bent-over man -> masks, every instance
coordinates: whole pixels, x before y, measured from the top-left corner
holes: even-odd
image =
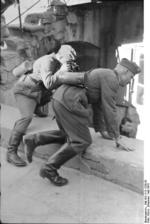
[[[66,142],[57,152],[52,155],[46,163],[40,170],[40,176],[48,178],[54,185],[62,186],[68,183],[67,179],[60,176],[57,170],[65,163],[76,155],[85,151],[92,142],[91,134],[88,127],[89,117],[89,112],[88,107],[91,103],[93,110],[93,124],[96,132],[101,132],[101,113],[103,113],[108,133],[114,140],[117,147],[121,147],[127,150],[126,144],[122,138],[120,138],[118,120],[117,122],[116,99],[117,91],[120,86],[126,86],[134,76],[136,74],[140,72],[140,68],[134,63],[126,59],[122,59],[113,70],[102,68],[93,69],[92,71],[84,73],[79,73],[63,72],[58,75],[58,79],[61,84],[64,79],[67,84],[61,85],[54,93],[52,99],[52,106],[54,111],[57,124],[61,131],[66,137]],[[45,133],[39,133],[30,137],[29,141],[26,142],[27,158],[29,162],[31,162],[33,153],[36,146],[40,145],[44,145],[46,141],[46,137]],[[51,132],[51,138],[48,139],[52,141],[55,139],[55,133]],[[72,85],[78,85],[78,87]]]

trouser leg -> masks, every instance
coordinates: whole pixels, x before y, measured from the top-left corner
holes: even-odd
[[[48,161],[43,167],[40,171],[40,175],[43,177],[47,177],[53,184],[57,185],[62,186],[68,183],[68,179],[60,177],[57,171],[62,165],[75,156],[79,153],[85,150],[91,143],[92,142],[90,133],[88,128],[83,120],[79,118],[75,115],[67,110],[59,103],[54,101],[53,104],[53,108],[55,112],[56,119],[58,123],[58,125],[62,127],[65,132],[67,136],[67,143],[60,148],[57,152],[50,157]]]
[[[47,168],[48,167],[52,165],[55,169],[59,169],[62,165],[72,158],[77,155],[77,152],[72,149],[71,145],[68,143],[65,144],[55,153],[51,156],[46,164]]]
[[[49,160],[40,170],[40,176],[44,178],[48,178],[54,185],[59,186],[67,185],[68,181],[67,179],[60,176],[59,175],[57,171],[62,165],[70,159],[77,155],[77,153],[72,149],[71,148],[70,144],[66,143],[61,148],[61,149],[51,156]]]
[[[63,130],[67,137],[67,140],[71,147],[77,154],[80,153],[81,153],[86,150],[88,146],[92,143],[92,140],[90,132],[88,126],[88,118],[86,117],[80,117],[80,115],[77,115],[72,112],[68,111],[65,107],[58,102],[56,101],[52,101],[52,103],[53,109],[55,113],[56,121],[61,130]]]
[[[18,151],[18,147],[22,140],[22,138],[26,131],[32,119],[33,113],[35,109],[36,105],[36,104],[35,100],[31,99],[28,97],[18,94],[16,95],[15,96],[18,109],[19,108],[22,118],[17,121],[16,122],[13,129],[9,140],[8,147],[7,157],[7,161],[17,166],[24,166],[26,165],[25,161],[24,161],[19,157],[17,153]]]
[[[23,140],[25,145],[25,149],[26,157],[28,161],[28,162],[32,162],[32,158],[33,154],[34,151],[37,146],[44,145],[52,143],[57,143],[64,144],[66,140],[66,136],[64,132],[60,130],[53,130],[51,131],[47,131],[41,132],[27,136],[25,136]]]

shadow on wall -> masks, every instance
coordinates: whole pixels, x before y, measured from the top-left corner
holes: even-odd
[[[100,63],[99,65],[100,59],[100,48],[88,42],[80,41],[72,41],[64,43],[64,44],[68,44],[70,45],[76,50],[77,54],[77,63],[79,64],[80,70],[81,71],[86,71],[91,69],[94,68],[100,67]]]

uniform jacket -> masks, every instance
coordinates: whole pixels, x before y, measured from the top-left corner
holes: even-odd
[[[51,91],[48,90],[51,89],[52,89],[56,82],[53,77],[53,74],[57,71],[58,71],[61,65],[59,61],[55,58],[55,54],[53,52],[52,54],[43,56],[38,59],[34,62],[33,68],[33,72],[30,74],[21,76],[21,77],[18,81],[14,87],[14,93],[17,94],[22,94],[35,99],[39,104],[42,97],[42,94],[47,95],[44,93],[51,95]]]
[[[89,115],[88,105],[91,104],[93,109],[93,122],[94,128],[96,132],[102,130],[103,120],[102,118],[103,116],[107,127],[107,129],[110,135],[115,138],[119,136],[119,127],[117,118],[116,96],[119,85],[117,74],[113,70],[107,69],[98,68],[91,71],[87,74],[86,81],[86,88],[81,88],[67,85],[63,85],[58,88],[53,95],[53,98],[61,103],[65,107],[69,110],[78,115],[78,117],[88,117]]]

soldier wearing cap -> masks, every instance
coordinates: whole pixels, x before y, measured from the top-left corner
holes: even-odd
[[[37,107],[45,104],[49,102],[52,93],[51,91],[55,88],[57,79],[53,78],[54,73],[60,69],[62,71],[69,71],[76,68],[75,64],[76,53],[74,49],[69,45],[62,45],[57,53],[52,53],[48,55],[45,55],[36,60],[33,65],[33,72],[27,74],[23,74],[19,79],[14,87],[14,94],[16,101],[17,106],[19,109],[21,114],[21,118],[17,120],[12,131],[8,144],[7,161],[11,163],[16,166],[27,166],[26,162],[17,154],[19,145],[32,119]]]
[[[124,139],[120,138],[118,121],[117,118],[116,97],[119,86],[126,86],[134,76],[136,74],[140,72],[140,68],[134,63],[124,58],[116,66],[113,70],[105,68],[97,68],[85,73],[75,72],[59,72],[54,75],[57,80],[57,84],[61,85],[54,93],[52,99],[52,104],[58,126],[66,138],[66,142],[57,152],[53,154],[40,170],[40,175],[47,178],[55,185],[62,186],[68,183],[67,179],[60,176],[57,171],[61,166],[76,155],[85,151],[92,142],[91,135],[88,128],[89,120],[89,104],[91,104],[93,109],[93,125],[96,132],[101,132],[103,122],[101,119],[101,114],[103,113],[108,132],[111,137],[115,141],[116,147],[120,147],[128,151],[129,149],[124,141]],[[45,144],[46,140],[45,133],[39,133],[32,136],[26,142],[27,161],[31,162],[33,153],[36,146]],[[54,132],[51,131],[51,138],[48,139],[52,142],[56,137]]]

